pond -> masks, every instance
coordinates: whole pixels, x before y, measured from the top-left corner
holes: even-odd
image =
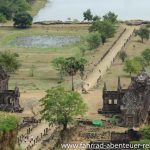
[[[42,36],[30,36],[22,37],[18,37],[10,43],[12,44],[12,45],[24,47],[31,48],[33,47],[38,48],[57,48],[62,47],[66,45],[75,44],[75,43],[80,41],[80,38],[79,37],[67,36],[54,36],[44,35]]]
[[[150,18],[149,13],[150,15],[150,0],[48,0],[48,1],[44,8],[40,10],[38,14],[34,18],[34,22],[39,21],[47,21],[60,20],[65,21],[69,18],[73,19],[77,19],[81,21],[83,20],[83,12],[89,8],[90,8],[92,12],[94,15],[96,14],[100,16],[102,16],[109,11],[112,11],[118,14],[119,19],[124,20],[140,19],[145,20],[149,20]]]

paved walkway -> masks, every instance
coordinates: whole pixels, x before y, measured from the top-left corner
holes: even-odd
[[[130,37],[133,32],[135,28],[136,27],[128,27],[127,25],[126,30],[124,33],[113,47],[110,51],[100,63],[94,68],[93,72],[89,74],[87,78],[84,82],[85,83],[84,85],[84,89],[87,91],[94,87],[97,83],[97,81],[98,79],[103,77],[103,76],[106,72],[108,68],[110,68],[111,65],[114,59],[118,53],[122,48],[127,41],[129,37]],[[117,71],[117,68],[116,69]]]

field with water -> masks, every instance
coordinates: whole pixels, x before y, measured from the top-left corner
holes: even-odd
[[[14,29],[13,27],[4,27],[0,29],[0,49],[4,51],[4,50],[8,50],[19,53],[19,57],[22,65],[18,72],[11,76],[10,85],[14,86],[17,81],[19,86],[22,91],[27,90],[45,90],[57,84],[58,80],[57,73],[55,69],[51,63],[53,59],[60,56],[64,57],[76,55],[80,55],[79,47],[82,43],[82,39],[80,42],[80,37],[84,35],[85,37],[88,33],[87,26],[70,26],[66,27],[62,26],[49,26],[45,27],[34,27],[29,29],[23,30]],[[31,76],[33,71],[33,77]]]

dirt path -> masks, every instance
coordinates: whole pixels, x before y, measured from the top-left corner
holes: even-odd
[[[106,72],[109,67],[110,69],[111,64],[112,64],[114,59],[118,53],[122,48],[127,41],[128,39],[132,34],[135,28],[136,27],[131,27],[125,26],[126,30],[124,33],[113,47],[111,50],[105,57],[94,69],[92,73],[90,73],[84,83],[85,83],[84,85],[84,89],[87,91],[94,87],[97,83],[97,80],[103,77],[103,76]]]
[[[26,139],[23,140],[21,144],[21,147],[25,150],[27,149],[27,147],[31,146],[32,148],[40,144],[39,143],[41,144],[41,141],[44,136],[44,129],[49,128],[48,123],[44,122],[42,122],[42,123],[38,125],[35,129],[34,128],[32,132],[31,130],[31,132],[28,136],[28,140]],[[38,141],[35,145],[34,141],[37,137],[38,135],[39,139],[39,142]],[[42,139],[41,137],[41,132],[43,135]]]

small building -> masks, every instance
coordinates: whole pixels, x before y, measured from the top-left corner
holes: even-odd
[[[23,111],[23,107],[22,109],[19,103],[19,99],[20,95],[19,88],[17,86],[13,89],[15,90],[8,90],[8,85],[9,77],[6,72],[5,72],[1,66],[0,67],[0,111],[15,112],[21,112]]]
[[[129,89],[122,89],[120,81],[120,76],[118,79],[118,87],[116,91],[108,91],[106,87],[106,83],[104,84],[103,93],[103,106],[102,111],[105,113],[120,113],[122,117],[122,125],[125,126],[129,127],[138,126],[144,123],[150,123],[150,78],[148,74],[146,73],[145,69],[142,69],[139,74],[135,77],[133,77],[131,78],[131,82],[128,88]]]

